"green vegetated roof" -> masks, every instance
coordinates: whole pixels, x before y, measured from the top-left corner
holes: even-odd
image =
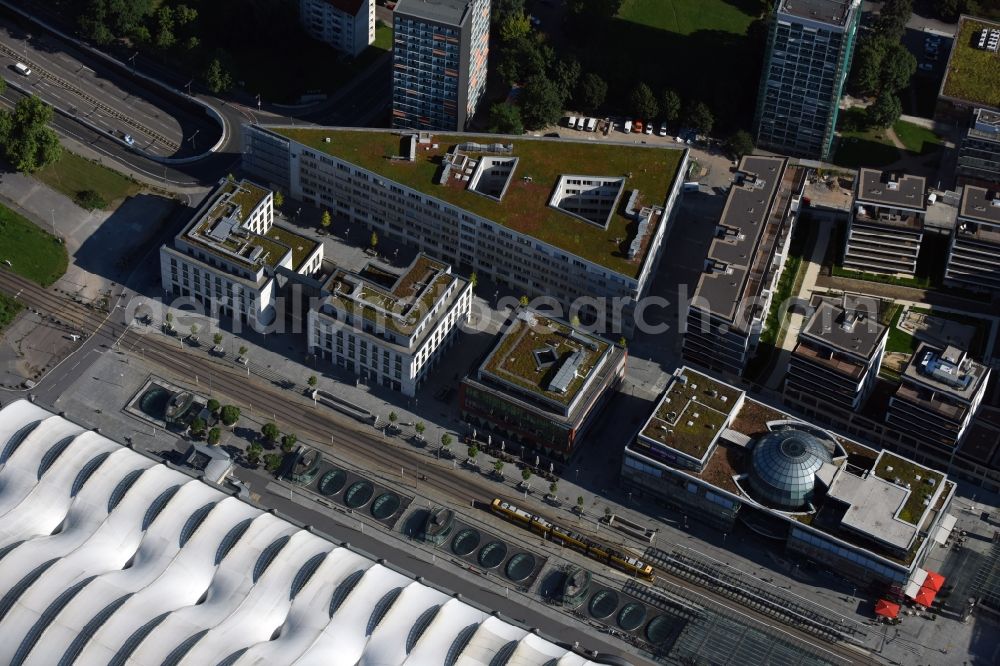
[[[687,455],[701,459],[717,436],[730,416],[742,392],[735,388],[688,369],[682,375],[686,380],[673,378],[655,413],[644,430],[643,435]]]
[[[532,324],[519,317],[514,320],[483,365],[482,370],[526,390],[561,404],[569,404],[582,388],[591,372],[609,348],[610,344],[600,339],[578,331],[576,340],[570,336],[572,327],[563,323],[531,312],[534,320]],[[563,364],[577,351],[581,351],[582,357],[577,367],[576,375],[565,392],[549,390],[550,383]],[[587,340],[590,346],[580,341]],[[535,355],[540,352],[541,359]]]
[[[901,520],[917,526],[927,507],[922,503],[926,499],[930,499],[941,484],[944,478],[943,474],[884,451],[875,468],[874,473],[880,478],[892,482],[898,479],[903,486],[910,483],[910,492],[899,514]],[[930,478],[934,479],[933,485],[926,480]],[[888,471],[889,466],[892,470]]]
[[[266,233],[267,238],[273,239],[292,249],[292,268],[297,271],[305,260],[309,257],[318,245],[318,242],[284,228],[274,225]]]
[[[327,153],[416,190],[450,203],[516,231],[533,237],[622,274],[634,277],[639,274],[647,245],[632,260],[627,257],[626,250],[637,229],[637,223],[623,214],[631,190],[639,189],[639,206],[662,206],[678,174],[684,150],[602,142],[482,135],[432,135],[431,142],[417,145],[415,162],[397,158],[402,156],[402,135],[397,131],[368,131],[322,128],[269,127],[273,131],[318,151]],[[502,201],[497,201],[467,189],[468,182],[449,178],[447,184],[437,184],[443,157],[456,145],[468,142],[513,144],[512,156],[518,158],[518,164]],[[615,177],[631,174],[626,180],[624,192],[607,228],[603,229],[549,206],[548,202],[559,177],[564,174]],[[655,224],[664,223],[661,216]]]
[[[332,274],[325,287],[330,294],[329,301],[339,308],[404,335],[411,335],[443,295],[451,281],[463,279],[449,273],[447,265],[420,254],[402,274],[393,274],[373,266],[366,267],[360,275],[339,269]],[[393,279],[391,286],[379,284],[365,277],[366,273],[376,273],[381,277]]]
[[[945,96],[969,101],[993,107],[1000,107],[1000,53],[978,48],[978,41],[983,29],[1000,29],[1000,25],[969,17],[962,20],[953,45],[953,51],[949,61],[942,92]]]

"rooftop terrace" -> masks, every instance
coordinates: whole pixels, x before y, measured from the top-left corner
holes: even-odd
[[[672,377],[660,402],[642,430],[643,436],[681,453],[699,460],[703,458],[726,424],[730,420],[743,392],[729,385],[712,379],[685,367],[682,372]]]
[[[329,293],[327,302],[336,308],[364,318],[403,335],[411,335],[433,308],[435,303],[443,298],[448,285],[454,280],[464,280],[451,274],[449,266],[420,253],[402,273],[396,273],[370,263],[359,274],[340,269],[334,270],[323,289]]]
[[[942,350],[922,342],[911,358],[903,373],[904,379],[964,404],[968,404],[979,390],[989,374],[988,368],[972,359],[963,351],[950,346]],[[937,411],[948,408],[948,404],[942,404]],[[909,396],[909,392],[903,391],[900,395]],[[901,389],[907,388],[905,381]]]
[[[962,16],[959,22],[941,90],[941,95],[947,97],[978,104],[996,109],[1000,108],[1000,52],[978,48],[979,39],[984,28],[991,29],[1000,29],[1000,24],[969,16]]]
[[[629,248],[638,231],[638,222],[625,211],[632,190],[639,190],[635,211],[645,207],[663,206],[678,177],[684,150],[636,145],[540,138],[459,134],[434,134],[429,142],[416,145],[415,160],[410,162],[403,134],[397,131],[318,128],[271,127],[267,129],[323,153],[327,153],[379,175],[567,251],[589,261],[633,278],[640,274],[650,239],[663,217],[654,216],[634,257],[629,259]],[[501,142],[513,148],[506,156],[517,158],[516,169],[500,201],[469,188],[469,181],[449,177],[439,185],[444,159],[457,145],[471,143]],[[611,214],[607,226],[602,228],[549,205],[550,198],[560,176],[567,174],[615,178],[624,177],[624,193]],[[476,157],[501,155],[462,149],[463,154]]]
[[[480,373],[527,391],[537,397],[562,405],[570,404],[583,388],[591,374],[611,347],[609,343],[576,329],[564,323],[523,309],[512,321],[497,344],[480,368]]]
[[[924,466],[883,450],[880,455],[873,472],[877,477],[909,489],[910,493],[898,514],[900,519],[915,526],[919,526],[921,518],[929,507],[929,503],[936,490],[940,487],[945,475]]]
[[[851,8],[852,0],[782,0],[778,10],[781,14],[786,14],[800,18],[813,20],[838,26],[844,26],[847,22]]]

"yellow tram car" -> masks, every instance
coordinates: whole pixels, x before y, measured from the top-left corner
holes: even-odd
[[[607,545],[548,521],[499,498],[495,498],[491,504],[491,511],[513,523],[518,524],[546,538],[578,551],[591,558],[620,570],[628,574],[650,580],[654,578],[654,570],[652,566],[634,557],[616,550]]]

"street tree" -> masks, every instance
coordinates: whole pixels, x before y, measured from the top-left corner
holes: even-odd
[[[678,94],[673,89],[666,89],[663,93],[660,100],[660,113],[663,118],[668,124],[673,125],[678,121],[681,109],[681,100]]]
[[[893,125],[899,118],[902,112],[901,102],[898,96],[894,93],[888,90],[884,90],[879,93],[874,102],[866,111],[866,118],[870,125],[883,128],[887,128]]]
[[[331,214],[329,210],[324,210],[321,216],[320,223],[323,229],[328,230],[332,223],[332,218]]]
[[[887,41],[879,36],[867,36],[860,41],[855,55],[851,72],[851,89],[858,95],[867,96],[873,94],[877,91],[882,75],[882,64],[887,51]]]
[[[270,472],[276,472],[279,468],[282,461],[282,457],[275,453],[269,453],[264,456],[264,461],[265,469]]]
[[[618,341],[618,345],[623,348],[627,347],[627,339],[623,336],[621,336]]]
[[[297,436],[293,434],[289,433],[284,435],[281,440],[281,450],[287,453],[291,452],[295,445],[297,441]]]
[[[262,446],[257,442],[252,442],[248,447],[246,453],[247,462],[252,466],[255,467],[259,464],[261,455],[263,451]]]
[[[755,148],[752,136],[744,130],[739,130],[729,137],[727,141],[727,148],[732,156],[737,160],[741,159],[745,155],[752,154]]]
[[[452,436],[447,433],[443,433],[440,440],[443,449],[444,448],[447,449],[452,444],[453,440]]]
[[[216,398],[211,398],[207,401],[206,406],[209,412],[214,415],[218,413],[221,407],[220,403]]]
[[[372,231],[370,239],[370,246],[373,251],[378,246],[379,239],[377,233],[378,232]]]
[[[221,346],[223,339],[223,334],[220,332],[216,332],[213,336],[213,342],[215,346]]]
[[[550,495],[554,497],[557,495],[558,491],[558,484],[554,481],[550,483],[549,487],[549,491]]]
[[[248,348],[246,346],[242,345],[241,345],[238,350],[239,356],[245,358],[248,352]]]
[[[189,329],[190,331],[191,338],[193,339],[197,338],[197,333],[199,332],[199,328],[196,324],[192,324]]]
[[[479,452],[478,446],[473,444],[468,447],[467,452],[468,457],[475,462],[476,457],[478,456]]]
[[[275,190],[273,194],[273,203],[274,207],[279,208],[283,206],[284,202],[284,198],[283,193],[279,190]]]
[[[659,112],[657,101],[652,91],[648,85],[644,83],[639,83],[632,91],[629,98],[629,107],[632,113],[638,117],[651,120],[657,116]]]
[[[582,513],[584,507],[584,503],[585,501],[583,496],[578,496],[576,502],[577,507],[580,512]]]
[[[420,439],[423,439],[423,435],[426,429],[424,422],[420,421],[415,424],[414,429]]]
[[[276,441],[280,432],[277,425],[271,421],[262,425],[261,432],[266,442],[271,443]]]
[[[698,132],[702,134],[707,134],[711,133],[714,123],[714,118],[709,109],[703,102],[695,100],[689,103],[685,110],[684,117],[684,123]]]
[[[209,90],[215,94],[227,92],[232,86],[232,76],[224,66],[220,57],[216,56],[211,59],[204,73],[204,78]]]
[[[176,38],[174,33],[175,25],[174,10],[170,7],[162,4],[157,10],[154,17],[155,21],[156,47],[162,50],[167,50],[175,44]]]
[[[490,108],[489,122],[490,126],[490,132],[501,134],[520,135],[524,133],[523,123],[520,111],[518,107],[507,103],[500,102],[493,104]]]
[[[197,438],[200,438],[205,432],[207,425],[204,419],[200,417],[195,417],[191,422],[189,427],[192,435]]]
[[[314,388],[316,387],[318,383],[318,379],[316,375],[310,375],[308,379],[307,380],[307,384],[310,388]]]
[[[473,271],[470,276],[469,280],[471,285],[474,291],[478,286],[478,276],[477,272]]]
[[[395,426],[395,424],[398,420],[398,414],[394,411],[390,411],[389,416],[388,414],[388,419],[393,426]]]
[[[531,470],[526,467],[521,470],[522,481],[527,485],[532,475]]]
[[[493,466],[494,471],[498,476],[503,477],[503,470],[505,466],[505,462],[501,460],[495,460]]]
[[[20,99],[12,111],[0,110],[0,152],[21,173],[32,173],[57,161],[61,155],[61,148],[58,137],[48,125],[53,115],[53,109],[34,94]]]
[[[228,427],[233,427],[239,420],[241,413],[239,408],[233,405],[226,405],[221,408],[220,417],[223,424]]]
[[[536,74],[527,81],[522,92],[521,113],[524,125],[529,130],[535,129],[554,124],[562,114],[562,100],[560,92],[549,78],[542,74]]]
[[[561,101],[561,106],[564,107],[569,100],[580,79],[581,71],[581,67],[578,61],[574,58],[566,58],[558,61],[551,69],[551,77],[559,94]]]
[[[580,108],[590,113],[596,113],[603,105],[606,99],[608,87],[606,81],[597,74],[593,72],[587,72],[581,76],[576,89],[575,101]]]
[[[214,427],[209,430],[207,438],[207,443],[212,446],[218,445],[221,438],[221,429],[217,427]]]
[[[523,306],[528,306],[530,302],[530,301],[527,295],[522,295],[519,300],[520,305]]]

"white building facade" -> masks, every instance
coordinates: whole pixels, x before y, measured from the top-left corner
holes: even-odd
[[[300,21],[304,29],[310,36],[354,57],[359,55],[375,40],[375,0],[300,0]]]

